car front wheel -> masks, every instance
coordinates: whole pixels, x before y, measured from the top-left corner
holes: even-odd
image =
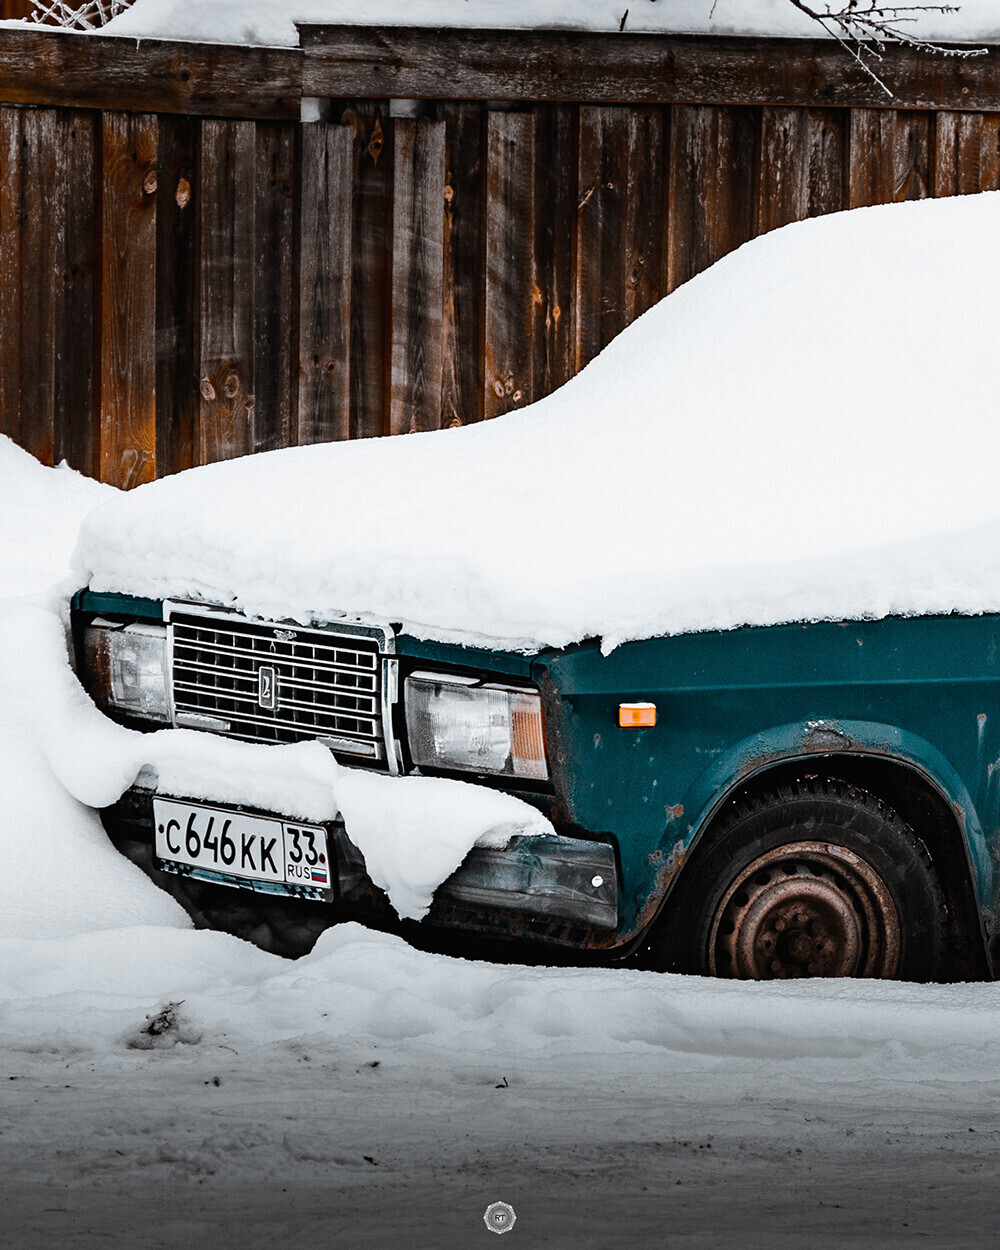
[[[739,805],[717,826],[682,877],[649,949],[655,966],[722,977],[759,980],[810,977],[863,977],[932,980],[940,975],[944,949],[945,909],[941,887],[925,846],[898,814],[873,795],[840,781],[809,779]]]

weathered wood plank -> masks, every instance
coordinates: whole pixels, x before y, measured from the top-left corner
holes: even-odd
[[[100,423],[101,479],[126,489],[152,479],[155,471],[155,368],[157,133],[157,118],[140,114],[105,113],[102,119],[102,215]]]
[[[406,433],[439,428],[442,408],[442,299],[445,186],[445,122],[397,118],[394,122],[391,336],[390,433]]]
[[[296,120],[300,113],[302,55],[298,50],[147,40],[39,29],[35,30],[0,30],[0,102],[225,117]]]
[[[254,370],[254,336],[253,263],[254,257],[256,129],[254,123],[206,120],[202,125],[198,179],[200,194],[199,366],[198,456],[200,464],[236,457],[253,451]]]
[[[350,383],[351,399],[351,437],[367,437],[388,433],[388,325],[390,198],[393,148],[388,144],[388,102],[384,100],[360,104],[348,102],[341,107],[341,121],[352,128],[352,163],[353,171]]]
[[[665,294],[664,275],[664,243],[669,212],[666,176],[667,125],[663,110],[651,108],[629,110],[625,230],[623,249],[625,284],[625,322],[629,324],[656,303]]]
[[[534,345],[532,379],[528,401],[537,400],[565,383],[576,371],[574,316],[577,228],[577,108],[571,105],[544,105],[535,108],[534,258],[532,340]]]
[[[849,160],[849,206],[853,207],[923,198],[931,193],[931,116],[911,110],[880,110],[856,109],[851,112]]]
[[[62,227],[58,240],[55,277],[54,338],[57,355],[54,372],[54,458],[92,477],[100,472],[98,408],[96,401],[97,378],[94,335],[97,237],[97,167],[98,133],[95,113],[59,109],[56,126],[56,180],[50,192],[62,200]]]
[[[446,183],[444,190],[442,365],[441,427],[454,427],[483,419],[483,303],[482,260],[484,244],[485,110],[479,103],[444,103],[438,106],[435,116],[445,124]]]
[[[672,290],[753,236],[756,200],[756,151],[759,135],[759,112],[754,109],[681,105],[671,110],[669,197],[670,208],[667,232],[667,289]]]
[[[351,127],[319,123],[303,126],[301,138],[301,223],[298,259],[299,263],[297,441],[302,444],[350,438],[350,338],[352,154],[353,134]]]
[[[980,157],[980,184],[982,191],[1000,189],[1000,113],[982,114],[982,127]]]
[[[359,98],[410,97],[642,103],[729,103],[885,107],[889,98],[833,41],[641,35],[564,31],[474,31],[341,26],[303,26],[301,50],[119,38],[40,29],[0,31],[0,101],[9,102],[295,121],[302,94]],[[879,69],[895,93],[898,108],[1000,110],[1000,48],[992,45],[985,56],[958,60],[890,44]]]
[[[624,227],[629,139],[629,112],[623,108],[584,105],[579,110],[578,208],[574,314],[575,328],[575,369],[582,369],[626,324],[624,265]]]
[[[0,432],[20,442],[20,383],[19,379],[20,325],[20,272],[19,220],[21,200],[20,110],[0,107],[0,341],[4,349],[0,353]]]
[[[1000,109],[1000,47],[992,46],[984,57],[948,58],[898,45],[886,46],[878,70],[895,94],[894,102],[832,39],[749,39],[737,37],[632,34],[625,32],[455,30],[300,24],[303,94],[316,96],[347,95],[439,99],[486,99],[648,104],[665,103],[776,104],[816,107],[848,106],[985,109]]]
[[[295,405],[292,391],[297,381],[297,368],[293,368],[293,348],[295,285],[293,266],[294,247],[295,147],[297,126],[264,122],[256,125],[256,162],[254,287],[253,302],[255,323],[254,366],[253,450],[262,452],[294,443]]]
[[[661,298],[664,224],[668,215],[664,183],[664,121],[661,109],[580,106],[577,271],[575,310],[577,370],[590,361],[627,325]]]
[[[156,377],[156,472],[159,477],[191,467],[197,460],[198,368],[197,227],[199,188],[197,174],[201,123],[196,119],[163,115],[158,121]]]
[[[933,117],[926,113],[910,110],[897,110],[895,118],[895,140],[893,154],[893,197],[895,201],[927,198],[932,192],[932,175],[931,154]]]
[[[30,432],[22,429],[22,298],[24,290],[24,249],[22,237],[29,216],[25,200],[25,169],[28,141],[23,128],[25,113],[20,109],[0,108],[0,341],[4,345],[0,355],[0,431],[28,449]]]
[[[756,233],[760,234],[790,222],[838,210],[846,206],[845,153],[846,115],[840,110],[763,108]]]
[[[74,467],[95,476],[99,471],[94,369],[94,300],[97,197],[95,183],[96,134],[93,114],[67,110],[31,110],[0,108],[0,343],[0,428],[48,464],[64,458]]]
[[[489,112],[487,122],[487,166],[484,412],[488,419],[528,403],[533,391],[533,361],[532,326],[533,322],[534,154],[534,116],[529,113]]]
[[[57,181],[58,123],[56,110],[40,109],[24,119],[24,132],[28,142],[24,174],[25,200],[29,215],[22,238],[25,253],[22,261],[24,285],[22,296],[22,429],[29,428],[34,436],[33,452],[47,465],[55,462],[55,378],[58,349],[56,339],[57,272],[59,261],[59,238],[65,227],[65,199],[52,193]]]
[[[983,114],[943,111],[936,116],[934,152],[934,195],[939,196],[951,196],[975,193],[983,190],[981,175],[981,161],[983,141]]]
[[[895,116],[893,110],[858,109],[851,111],[849,145],[849,208],[891,201],[892,167],[891,159]]]

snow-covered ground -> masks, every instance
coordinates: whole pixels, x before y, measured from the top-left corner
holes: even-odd
[[[169,1248],[462,1247],[491,1244],[482,1216],[489,1202],[508,1201],[517,1212],[512,1247],[768,1246],[991,1245],[995,1223],[995,1156],[1000,1140],[1000,987],[864,983],[736,984],[612,969],[535,969],[470,962],[413,950],[399,939],[348,924],[325,933],[310,956],[289,962],[224,935],[193,930],[182,911],[110,848],[95,815],[60,786],[39,744],[45,735],[19,699],[18,656],[5,655],[0,698],[0,1239],[4,1246]],[[19,622],[35,612],[39,636],[53,628],[69,551],[82,514],[108,493],[63,470],[44,470],[0,440],[0,611]]]

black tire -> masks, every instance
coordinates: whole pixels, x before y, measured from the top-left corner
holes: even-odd
[[[680,878],[647,948],[652,964],[661,969],[746,979],[849,976],[925,981],[941,976],[945,950],[946,911],[940,883],[925,846],[898,814],[873,795],[841,781],[810,778],[738,805],[712,830]]]

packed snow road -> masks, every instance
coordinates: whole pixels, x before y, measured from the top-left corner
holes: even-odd
[[[222,935],[154,925],[3,943],[4,1233],[9,1246],[249,1247],[317,1245],[463,1247],[490,1242],[481,1216],[490,1202],[507,1200],[517,1212],[514,1245],[605,1247],[615,1245],[863,1246],[992,1244],[997,1135],[995,988],[847,984],[739,985],[616,971],[527,970],[456,961],[412,951],[397,939],[349,925],[328,932],[311,957],[291,964]]]

